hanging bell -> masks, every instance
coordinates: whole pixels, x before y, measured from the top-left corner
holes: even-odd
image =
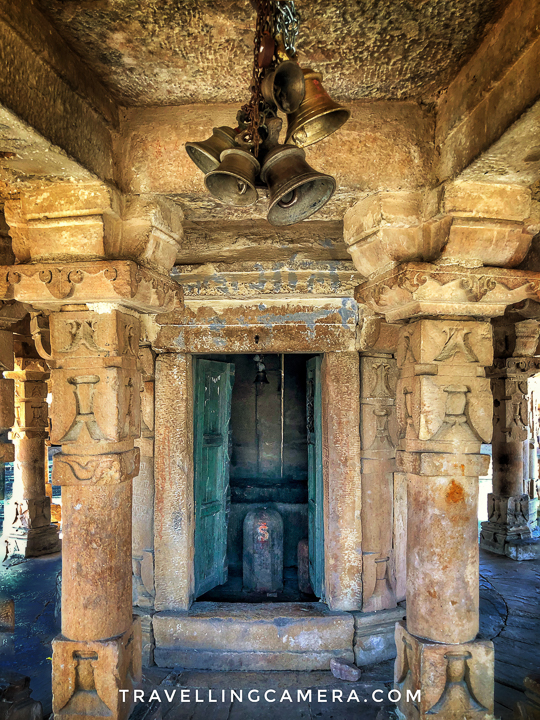
[[[305,85],[304,74],[299,65],[295,61],[287,60],[278,65],[274,70],[269,73],[265,74],[261,84],[261,90],[264,98],[268,103],[276,106],[282,112],[287,114],[295,112],[303,101],[305,93]]]
[[[256,158],[248,152],[239,148],[231,148],[222,152],[220,166],[205,176],[205,184],[209,192],[219,200],[227,204],[239,206],[247,206],[257,202],[258,196],[255,186],[255,181],[260,169],[260,165]]]
[[[190,158],[205,175],[214,170],[219,166],[221,153],[227,149],[235,147],[235,141],[236,133],[232,128],[225,126],[213,128],[213,134],[207,140],[200,142],[188,142],[185,144],[186,150]]]
[[[286,139],[286,143],[292,142],[299,147],[306,147],[319,141],[331,134],[341,127],[350,118],[350,111],[332,100],[322,86],[322,74],[307,68],[303,70],[305,82],[305,97],[299,108],[288,115],[288,125]]]
[[[269,211],[267,217],[268,221],[274,226],[292,225],[305,219],[313,214],[326,204],[333,194],[336,186],[334,178],[317,172],[306,162],[304,150],[293,145],[279,145],[267,154],[261,173],[262,180],[267,183],[269,190]]]

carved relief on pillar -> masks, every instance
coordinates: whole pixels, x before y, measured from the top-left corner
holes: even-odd
[[[139,351],[139,365],[143,377],[141,396],[141,437],[135,441],[141,453],[140,470],[133,484],[133,533],[132,537],[133,585],[133,604],[142,608],[153,608],[155,592],[154,579],[153,511],[154,503],[154,384],[155,377],[154,355],[150,347],[141,347]],[[148,663],[149,654],[147,651],[145,659]],[[143,622],[143,631],[148,623]],[[147,631],[145,634],[150,637],[151,633]]]
[[[109,314],[98,315],[88,312],[55,313],[51,317],[51,330],[56,368],[52,374],[53,383],[52,422],[51,440],[55,444],[62,444],[63,453],[88,455],[127,451],[133,446],[133,439],[140,435],[140,374],[137,368],[139,336],[139,320],[132,315],[115,310]]]
[[[422,320],[404,328],[398,349],[398,362],[402,369],[397,391],[397,410],[400,423],[400,449],[410,452],[455,452],[474,453],[479,451],[480,444],[491,440],[491,427],[492,403],[489,380],[484,377],[484,364],[491,361],[491,332],[488,324],[463,321],[440,321]]]
[[[478,641],[454,645],[435,643],[420,639],[407,632],[403,623],[397,623],[396,631],[397,658],[395,668],[395,682],[402,695],[397,708],[401,717],[420,719],[436,716],[443,718],[466,718],[470,720],[484,720],[493,717],[494,652],[492,643],[488,641]]]
[[[397,607],[395,588],[396,582],[393,536],[393,493],[397,431],[395,408],[395,394],[397,378],[397,367],[395,359],[390,355],[377,354],[370,355],[366,353],[360,359],[361,381],[362,509],[362,530],[363,566],[362,570],[363,598],[362,611],[369,612]]]

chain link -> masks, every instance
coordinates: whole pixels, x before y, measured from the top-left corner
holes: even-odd
[[[276,16],[276,34],[281,34],[286,52],[289,57],[294,57],[296,54],[296,43],[298,38],[300,26],[300,19],[293,0],[278,0],[276,6],[277,15]]]
[[[249,103],[243,106],[241,111],[248,126],[243,134],[253,146],[253,154],[257,157],[261,140],[259,132],[261,125],[261,110],[264,103],[261,88],[261,83],[264,72],[264,68],[259,67],[259,56],[265,34],[273,40],[274,32],[275,0],[258,0],[258,5],[256,27],[254,42],[254,50],[253,71],[251,85],[251,97]]]

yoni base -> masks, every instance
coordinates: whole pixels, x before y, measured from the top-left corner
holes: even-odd
[[[396,636],[397,657],[395,665],[395,687],[402,693],[397,705],[398,717],[407,719],[446,720],[484,720],[492,717],[494,706],[494,650],[492,641],[476,641],[457,645],[443,644],[420,639],[410,634],[403,623],[396,623]]]
[[[4,560],[7,560],[13,556],[20,556],[25,558],[32,557],[37,557],[56,553],[61,551],[61,541],[59,537],[59,529],[57,524],[51,524],[43,527],[33,528],[18,528],[10,532],[3,540],[7,540],[7,552]]]
[[[142,678],[141,659],[141,629],[140,618],[134,617],[132,627],[121,636],[112,639],[100,641],[72,641],[59,636],[53,640],[52,682],[53,688],[53,711],[55,720],[99,720],[106,717],[112,720],[125,720],[129,715],[132,705],[133,689]],[[125,689],[129,693],[119,693]]]

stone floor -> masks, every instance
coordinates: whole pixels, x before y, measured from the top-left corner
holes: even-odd
[[[493,640],[495,647],[495,697],[496,703],[495,714],[503,720],[510,720],[516,701],[524,699],[522,681],[526,675],[540,670],[540,560],[519,562],[480,550],[481,597],[481,631]]]
[[[358,717],[364,720],[380,720],[393,717],[392,706],[386,698],[391,685],[393,662],[387,662],[365,670],[359,683],[345,683],[335,680],[329,672],[303,673],[212,673],[153,668],[145,671],[145,699],[149,700],[152,689],[156,689],[162,701],[163,716],[168,720],[264,720],[278,713],[281,720],[339,720]],[[540,561],[517,562],[481,551],[481,633],[494,640],[496,651],[496,716],[504,720],[511,720],[513,706],[522,698],[522,680],[525,675],[540,668]],[[46,715],[51,709],[50,672],[51,640],[58,631],[54,615],[56,576],[62,562],[57,555],[28,561],[8,569],[0,568],[0,594],[15,598],[16,624],[12,653],[6,652],[0,657],[0,668],[7,668],[30,675],[33,697],[42,701]],[[287,688],[295,702],[298,690],[312,689],[311,700],[290,703],[286,695],[283,702],[269,703],[262,696],[267,688],[275,689],[277,700]],[[191,702],[180,702],[180,688],[191,688]],[[257,703],[248,701],[247,692],[252,689],[259,690],[261,700]],[[243,700],[230,699],[230,689],[243,690]],[[342,702],[332,702],[332,691],[342,691]],[[360,701],[343,702],[354,689]],[[173,702],[168,703],[164,690],[170,694],[176,688],[177,692]],[[325,703],[317,698],[318,689],[327,690]],[[208,689],[213,689],[212,698],[219,702],[209,704]],[[376,696],[382,703],[373,702],[372,692],[382,690]],[[202,702],[196,702],[196,689]],[[221,690],[227,691],[222,703]]]

